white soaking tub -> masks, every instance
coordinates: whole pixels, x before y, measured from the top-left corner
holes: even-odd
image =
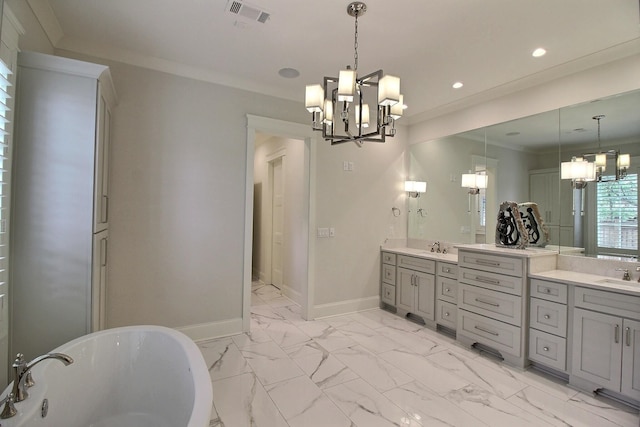
[[[36,384],[28,389],[28,399],[15,403],[16,415],[0,421],[2,427],[198,427],[208,427],[212,405],[212,392],[210,376],[200,351],[193,341],[183,334],[173,329],[155,326],[134,326],[105,330],[81,337],[63,345],[52,352],[65,354],[74,359],[73,363],[67,366],[57,360],[46,360],[34,366],[31,373]],[[42,417],[44,399],[48,408],[46,416]],[[11,390],[11,384],[2,395],[3,399]]]

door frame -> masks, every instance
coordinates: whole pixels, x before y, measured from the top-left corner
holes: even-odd
[[[256,132],[260,132],[281,137],[304,140],[304,191],[303,195],[305,215],[308,219],[305,229],[305,234],[307,238],[306,270],[307,282],[302,288],[302,317],[306,320],[313,320],[314,294],[315,284],[313,272],[315,271],[315,247],[313,238],[315,226],[316,154],[317,147],[316,138],[310,126],[248,114],[247,119],[245,201],[244,249],[243,276],[242,328],[244,332],[250,332],[250,320],[252,265],[254,194],[254,165]]]

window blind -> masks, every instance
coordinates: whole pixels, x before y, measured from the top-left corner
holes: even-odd
[[[0,285],[6,284],[8,280],[8,257],[9,253],[8,228],[10,193],[10,156],[11,106],[13,102],[10,91],[12,86],[12,82],[13,77],[10,69],[0,57]],[[1,304],[5,304],[5,301],[0,301]],[[2,298],[4,298],[4,292],[2,292]]]
[[[638,247],[638,174],[630,174],[624,179],[616,181],[598,182],[597,187],[597,235],[598,247],[636,251]]]

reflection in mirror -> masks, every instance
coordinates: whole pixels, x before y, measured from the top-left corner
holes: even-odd
[[[635,91],[561,109],[561,138],[562,150],[561,161],[568,163],[580,157],[592,164],[596,175],[584,183],[577,179],[562,179],[560,185],[562,195],[570,195],[572,206],[564,208],[572,232],[562,234],[561,239],[564,253],[581,253],[588,256],[609,257],[632,260],[638,260],[638,174],[640,170],[640,116],[637,112],[640,106],[640,91]]]
[[[558,250],[563,254],[575,254],[633,260],[638,258],[638,176],[640,170],[640,90],[539,114],[436,140],[416,144],[411,147],[410,173],[414,178],[428,181],[428,190],[419,200],[410,200],[409,238],[443,240],[457,243],[494,242],[495,215],[501,201],[535,202],[550,233],[549,249]],[[577,189],[570,179],[560,179],[560,164],[579,157],[593,162],[599,153],[604,153],[605,163],[599,166],[600,181],[587,182],[585,189]],[[470,207],[467,191],[458,184],[462,174],[487,168],[489,187]],[[599,137],[597,116],[601,116]]]

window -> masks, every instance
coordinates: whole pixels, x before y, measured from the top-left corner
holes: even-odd
[[[629,174],[626,178],[618,181],[613,180],[604,182],[598,182],[597,187],[596,201],[597,207],[597,239],[598,253],[604,253],[634,256],[638,256],[638,174]]]

